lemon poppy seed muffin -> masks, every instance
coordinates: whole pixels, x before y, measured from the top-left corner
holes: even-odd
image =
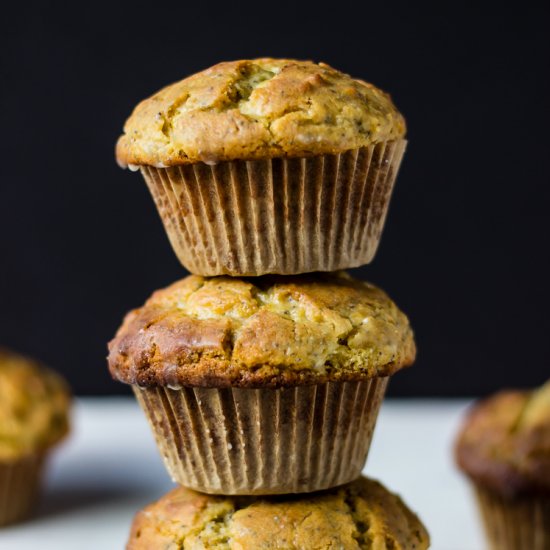
[[[0,525],[11,523],[24,518],[29,514],[36,500],[44,460],[48,450],[65,437],[68,431],[68,412],[70,400],[67,386],[57,374],[29,359],[9,351],[0,349]]]
[[[326,492],[306,496],[266,498],[258,497],[212,497],[179,487],[136,514],[127,546],[127,550],[143,550],[155,548],[182,549],[199,548],[225,550],[265,550],[269,549],[300,550],[359,550],[363,549],[392,550],[423,550],[429,548],[429,535],[417,516],[409,510],[399,497],[391,493],[378,482],[365,478],[360,478],[349,485]]]
[[[164,289],[155,292],[143,307],[130,312],[109,347],[109,365],[114,378],[126,383],[147,386],[153,385],[223,387],[279,387],[348,380],[360,380],[388,376],[413,362],[415,354],[413,334],[408,319],[382,290],[369,283],[353,279],[344,272],[330,274],[242,279],[225,277],[209,278],[189,276]]]
[[[187,487],[214,494],[265,494],[310,492],[350,482],[359,475],[366,459],[380,404],[390,375],[414,362],[415,345],[408,319],[383,291],[368,283],[355,280],[344,273],[288,277],[269,277],[249,279],[188,277],[163,290],[155,292],[143,307],[129,313],[110,346],[109,365],[114,378],[131,385],[152,426],[158,445],[173,479]]]
[[[151,191],[178,259],[193,273],[204,275],[258,275],[270,273],[289,274],[343,269],[368,263],[373,257],[380,238],[393,185],[405,147],[405,122],[388,95],[373,85],[353,78],[323,63],[265,58],[221,63],[164,88],[138,104],[126,123],[115,152],[120,166],[140,169]]]
[[[388,95],[371,84],[351,77],[323,63],[265,58],[221,63],[164,88],[138,105],[126,123],[116,149],[117,159],[121,165],[145,165],[161,167],[201,162],[214,163],[226,161],[335,154],[385,141],[403,138],[405,134],[405,122]]]
[[[528,548],[532,550],[550,550],[550,381],[535,391],[510,390],[501,392],[478,403],[467,417],[456,444],[456,457],[459,466],[473,483],[480,506],[489,540],[493,549],[506,550],[516,550]]]

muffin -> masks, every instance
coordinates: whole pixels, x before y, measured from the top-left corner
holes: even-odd
[[[21,520],[29,515],[37,499],[44,462],[49,450],[68,433],[69,392],[63,380],[52,371],[28,359],[5,350],[0,350],[0,526]]]
[[[247,550],[277,549],[294,550],[357,550],[369,548],[380,550],[420,550],[429,548],[429,535],[417,516],[408,509],[401,499],[373,480],[361,478],[348,485],[326,492],[306,496],[258,497],[216,497],[204,495],[182,487],[175,489],[139,512],[135,517],[126,550],[147,550],[155,548],[195,548],[228,550],[232,549]]]
[[[169,86],[139,104],[126,123],[115,150],[119,165],[141,171],[152,193],[172,245],[180,261],[190,272],[204,276],[229,275],[295,274],[317,271],[333,271],[366,264],[373,259],[382,231],[393,186],[405,147],[405,122],[388,95],[372,85],[352,78],[322,63],[269,58],[221,63]]]
[[[550,385],[550,381],[537,391],[504,391],[482,401],[474,407],[468,416],[456,443],[456,457],[459,466],[473,484],[484,522],[491,548],[501,550],[550,550]]]
[[[150,423],[167,466],[175,482],[211,494],[265,494],[311,492],[346,483],[359,476],[366,459],[379,407],[390,375],[414,361],[415,345],[407,318],[382,290],[341,273],[282,277],[272,276],[249,279],[188,277],[163,290],[155,292],[142,308],[129,312],[109,348],[109,366],[113,378],[131,385]]]

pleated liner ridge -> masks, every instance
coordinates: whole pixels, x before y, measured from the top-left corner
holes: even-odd
[[[37,502],[44,460],[42,454],[27,456],[13,462],[0,462],[0,525],[6,525],[25,519],[29,516]]]
[[[151,424],[159,449],[174,481],[192,489],[213,494],[277,494],[311,492],[350,482],[360,475],[366,460],[377,416],[389,378],[382,377],[360,382],[335,382],[287,389],[187,388],[176,390],[162,387],[144,388],[134,387],[134,391]]]
[[[476,494],[483,519],[486,533],[491,550],[550,550],[550,496],[527,496],[515,499],[507,499],[477,486]]]
[[[205,276],[224,275],[259,275],[267,273],[292,274],[316,271],[332,271],[359,266],[370,262],[374,256],[380,239],[394,183],[406,144],[404,139],[353,150],[337,155],[328,155],[305,158],[223,162],[212,166],[202,163],[165,168],[143,166],[141,170],[157,206],[175,252],[181,262],[190,272]]]

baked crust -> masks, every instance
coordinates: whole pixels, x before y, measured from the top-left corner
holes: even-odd
[[[274,497],[215,497],[198,493],[180,486],[136,514],[126,549],[135,550],[158,548],[215,548],[219,550],[274,549],[316,550],[332,548],[345,550],[375,548],[382,550],[422,550],[429,547],[429,535],[417,516],[409,510],[399,497],[391,493],[378,482],[363,477],[350,484],[330,491],[311,495]]]
[[[458,465],[473,481],[490,490],[495,491],[505,497],[516,497],[524,494],[541,493],[550,496],[550,381],[546,385],[536,391],[504,391],[480,402],[474,406],[467,417],[456,443],[456,457]]]
[[[32,360],[4,349],[0,349],[0,462],[16,460],[26,455],[42,452],[62,439],[68,433],[68,412],[70,401],[68,388],[59,375]]]
[[[109,365],[112,376],[122,382],[144,386],[263,387],[281,387],[341,380],[362,380],[378,376],[388,376],[413,362],[416,351],[412,332],[407,318],[383,291],[367,283],[355,280],[344,273],[284,277],[270,276],[246,279],[224,277],[208,278],[192,275],[154,293],[144,306],[129,313],[109,346]]]
[[[119,138],[115,154],[120,165],[149,165],[161,167],[201,162],[216,163],[221,161],[334,154],[388,140],[402,138],[405,133],[405,122],[388,95],[370,84],[353,78],[322,63],[266,58],[221,63],[166,87],[137,105],[124,127],[124,134]]]

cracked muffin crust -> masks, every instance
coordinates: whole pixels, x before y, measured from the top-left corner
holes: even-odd
[[[220,550],[249,549],[319,550],[323,549],[356,550],[422,550],[429,547],[429,535],[417,516],[409,510],[399,497],[391,493],[378,482],[364,477],[350,484],[327,492],[304,496],[262,497],[213,497],[179,487],[137,513],[133,523],[127,549],[132,550],[159,548],[182,550],[197,548],[215,548]]]
[[[62,439],[68,431],[68,411],[70,399],[66,384],[57,374],[29,359],[9,351],[0,349],[0,462],[10,462],[35,453],[41,453]]]
[[[456,445],[456,457],[459,466],[475,483],[504,497],[509,498],[525,495],[540,494],[550,497],[550,381],[536,391],[504,391],[480,402],[471,410],[458,437]]]
[[[323,63],[266,58],[221,63],[164,88],[138,105],[126,123],[115,150],[119,165],[147,165],[162,167],[201,162],[212,164],[222,161],[332,154],[404,137],[406,124],[387,94],[372,85],[344,74]]]
[[[109,365],[112,376],[123,382],[142,386],[275,387],[322,383],[329,381],[359,380],[390,375],[413,362],[415,355],[413,334],[407,318],[383,291],[368,283],[355,280],[344,273],[283,277],[272,276],[252,279],[187,277],[164,289],[154,293],[144,306],[129,313],[109,346]]]

